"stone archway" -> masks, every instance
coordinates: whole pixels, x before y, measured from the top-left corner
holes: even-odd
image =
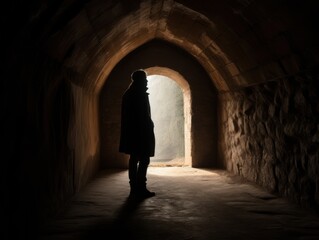
[[[210,77],[199,63],[191,56],[186,52],[176,46],[166,42],[158,40],[154,40],[144,45],[127,55],[113,70],[106,81],[101,91],[99,100],[100,114],[100,119],[101,159],[102,167],[118,167],[125,168],[128,164],[128,156],[118,152],[118,148],[120,132],[120,113],[121,97],[124,92],[130,83],[130,74],[136,69],[142,68],[147,70],[150,75],[154,74],[167,76],[175,80],[182,88],[189,97],[184,97],[192,100],[187,102],[186,110],[188,109],[187,117],[186,138],[188,142],[186,145],[187,151],[187,165],[194,167],[218,167],[217,152],[217,92]]]

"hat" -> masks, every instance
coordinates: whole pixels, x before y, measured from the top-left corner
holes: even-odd
[[[145,71],[142,69],[137,69],[139,70],[135,70],[131,75],[131,77],[132,81],[145,80],[147,79],[147,75]]]

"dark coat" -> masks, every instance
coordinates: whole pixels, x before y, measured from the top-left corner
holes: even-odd
[[[142,90],[133,84],[132,83],[128,89],[125,92],[122,98],[121,119],[121,130],[119,150],[120,152],[128,154],[132,154],[146,156],[154,156],[155,147],[154,125],[151,117],[150,106],[149,102],[148,93],[146,93],[146,89]]]

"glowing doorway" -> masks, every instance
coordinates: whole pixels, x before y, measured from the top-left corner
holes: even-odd
[[[156,139],[155,156],[151,158],[151,165],[184,165],[185,151],[184,122],[184,108],[183,93],[181,87],[173,80],[165,76],[159,75],[148,76],[148,88],[152,118],[154,122],[154,130]]]

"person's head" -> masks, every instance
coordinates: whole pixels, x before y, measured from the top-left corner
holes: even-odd
[[[137,69],[139,70],[135,70],[131,75],[131,78],[133,82],[134,85],[137,85],[142,87],[142,86],[146,88],[147,84],[147,73],[142,69]]]
[[[140,81],[143,80],[141,81],[145,80],[143,81],[147,80],[147,76],[146,72],[142,69],[137,69],[139,70],[135,70],[131,75],[132,82],[133,81]]]

